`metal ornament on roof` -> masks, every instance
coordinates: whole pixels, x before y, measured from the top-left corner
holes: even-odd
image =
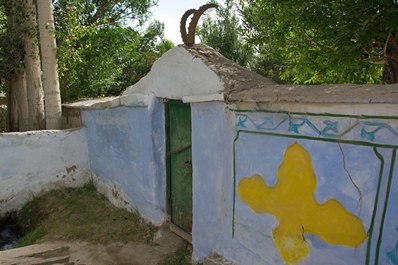
[[[187,10],[183,15],[180,22],[180,31],[182,39],[184,44],[190,46],[194,44],[195,42],[195,33],[198,22],[202,14],[207,10],[211,8],[216,8],[219,6],[216,4],[206,4],[201,6],[198,10],[192,9]],[[192,15],[193,15],[190,23],[188,29],[188,34],[186,30],[186,25],[187,19]]]

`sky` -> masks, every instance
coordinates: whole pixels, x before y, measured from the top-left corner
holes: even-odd
[[[182,42],[179,29],[180,20],[183,14],[189,9],[198,9],[202,5],[206,4],[209,0],[158,0],[158,5],[151,9],[153,19],[157,19],[165,24],[165,28],[164,32],[166,38],[171,40],[175,45],[181,44]],[[210,10],[205,13],[211,12]]]

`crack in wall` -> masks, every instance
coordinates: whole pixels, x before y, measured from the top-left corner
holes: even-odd
[[[353,185],[357,191],[359,196],[359,211],[358,215],[360,218],[363,205],[363,196],[361,191],[358,186],[353,179],[352,175],[350,173],[347,168],[346,162],[345,155],[340,143],[338,142],[339,149],[340,151],[342,156],[343,168],[347,175],[350,181]]]

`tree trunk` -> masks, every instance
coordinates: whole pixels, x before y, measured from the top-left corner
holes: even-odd
[[[15,73],[12,90],[14,90],[17,98],[18,119],[18,123],[19,131],[23,132],[24,131],[28,131],[29,129],[29,114],[28,103],[26,86],[25,73],[23,68],[21,67],[15,71]]]
[[[389,32],[386,42],[385,49],[384,47],[385,65],[383,70],[382,79],[383,83],[390,84],[398,83],[398,34],[397,32],[393,33]]]
[[[9,81],[8,98],[9,120],[9,131],[25,131],[29,129],[29,115],[27,98],[24,68],[22,66],[23,50],[18,50],[18,52],[14,55],[13,62],[16,65],[20,64],[17,68],[12,71]],[[7,21],[9,29],[15,40],[12,45],[21,46],[23,45],[22,41],[18,37],[21,33],[21,25],[16,21],[19,21],[19,17],[17,13],[20,8],[19,7],[20,2],[14,1],[10,4],[12,4],[9,16],[8,15]]]
[[[56,50],[55,31],[52,10],[52,4],[51,0],[37,0],[39,29],[43,76],[43,85],[45,101],[46,127],[48,129],[60,129],[61,125],[61,114],[62,116],[59,82],[57,70],[56,55]]]
[[[8,100],[7,104],[8,122],[8,130],[9,132],[13,132],[18,131],[18,120],[17,103],[17,99],[15,91],[15,86],[13,83],[16,81],[12,79],[8,82],[7,100]]]
[[[15,86],[15,77],[13,76],[12,75],[8,81],[7,101],[8,123],[8,130],[9,132],[13,132],[18,131],[18,119],[17,104]],[[7,22],[9,30],[9,31],[13,31],[15,28],[15,19],[14,8],[12,5],[12,9],[10,13],[7,18]]]
[[[389,84],[393,84],[398,83],[398,47],[396,47],[394,52],[391,53],[392,56],[386,56],[385,59],[385,65],[383,70],[382,79],[383,83]]]
[[[35,0],[25,0],[24,5],[24,10],[26,14],[25,18],[26,20],[24,24],[24,42],[25,54],[24,59],[26,78],[26,85],[28,96],[29,118],[29,130],[45,129],[44,101],[43,96],[43,91],[41,77],[41,69],[37,34],[36,29],[37,22],[36,21],[36,9]]]

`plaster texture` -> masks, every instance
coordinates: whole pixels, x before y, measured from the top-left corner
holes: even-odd
[[[143,216],[156,224],[160,224],[166,219],[165,210],[166,175],[165,164],[165,127],[164,107],[160,99],[153,99],[149,106],[143,107],[129,107],[125,106],[103,109],[87,109],[82,111],[82,119],[87,129],[88,146],[91,169],[97,180],[101,191],[117,206],[138,210]]]
[[[67,107],[80,110],[70,112],[70,124],[84,124],[84,129],[56,132],[42,132],[2,135],[0,139],[0,205],[8,205],[0,210],[15,208],[32,193],[57,185],[75,185],[84,182],[90,171],[100,190],[117,206],[139,211],[141,215],[157,225],[166,219],[166,188],[165,113],[163,99],[179,99],[191,104],[193,188],[193,226],[192,231],[193,255],[196,260],[203,260],[215,251],[234,264],[246,265],[269,264],[327,265],[376,264],[398,265],[398,203],[398,185],[396,151],[398,147],[398,100],[397,85],[385,86],[355,85],[301,86],[282,86],[238,66],[206,45],[176,46],[163,55],[153,66],[149,74],[118,97],[74,103]],[[299,211],[301,201],[309,202],[316,209],[328,209],[319,221],[316,211]],[[354,235],[357,241],[346,240],[348,220],[354,220],[360,232]],[[299,146],[298,158],[305,157],[305,163],[284,158],[291,146]],[[262,180],[262,185],[239,192],[250,179]],[[285,195],[264,202],[264,191],[275,194],[275,190]],[[290,178],[303,178],[289,193]],[[315,183],[315,189],[302,186],[306,183]],[[289,200],[299,207],[292,209]],[[284,170],[288,164],[288,173],[278,173]],[[278,186],[282,177],[284,185]]]
[[[398,116],[398,104],[384,104],[380,103],[368,104],[362,104],[330,103],[311,103],[289,102],[273,102],[269,103],[255,102],[237,102],[229,104],[229,108],[233,110],[240,110],[238,109],[247,110],[256,110],[261,112],[261,110],[276,111],[307,113],[329,114],[346,115],[369,116],[392,116],[390,117]]]
[[[342,265],[347,264],[398,264],[398,227],[395,221],[398,217],[398,208],[395,202],[398,197],[396,152],[398,139],[398,122],[396,116],[387,117],[355,115],[347,109],[345,115],[280,112],[263,109],[259,111],[252,109],[241,111],[232,111],[223,103],[192,103],[193,163],[193,235],[194,258],[201,261],[212,252],[217,252],[233,262],[243,265],[270,264],[277,265],[286,263],[275,244],[274,230],[281,225],[281,220],[266,212],[255,212],[237,194],[237,188],[243,179],[259,175],[269,187],[275,188],[278,182],[278,174],[287,148],[298,143],[311,157],[311,167],[315,175],[316,185],[313,195],[317,204],[321,205],[334,198],[348,212],[360,220],[366,232],[366,238],[354,247],[337,244],[327,243],[313,231],[307,232],[303,223],[303,240],[309,247],[309,253],[303,255],[301,260],[292,264],[314,265],[319,264]],[[336,213],[332,210],[329,216],[321,219],[316,229],[322,229],[322,222],[341,222],[332,229],[337,238],[345,224]],[[278,199],[268,203],[282,210],[284,206],[278,206]],[[293,210],[288,213],[299,216],[302,212]],[[297,172],[303,172],[303,169],[297,168]],[[295,189],[301,189],[299,184]]]
[[[289,102],[312,103],[344,103],[367,104],[375,104],[379,103],[386,104],[398,104],[398,98],[398,84],[388,85],[369,85],[347,84],[319,85],[271,85],[260,82],[249,87],[245,90],[233,91],[226,96],[226,100],[230,102],[242,101],[251,102]]]
[[[193,225],[192,234],[194,258],[198,260],[202,260],[213,252],[219,252],[228,258],[232,258],[230,254],[236,251],[241,251],[234,242],[231,233],[232,229],[233,195],[233,143],[235,135],[234,130],[235,122],[232,113],[228,111],[225,104],[220,102],[210,102],[205,103],[192,103],[192,148],[193,170]]]
[[[74,187],[79,186],[88,181],[91,176],[88,157],[87,141],[85,129],[74,129],[76,130],[54,131],[40,131],[21,133],[10,133],[0,134],[0,216],[8,212],[19,209],[22,205],[34,195],[43,191],[59,187],[68,186]]]
[[[122,97],[134,94],[150,94],[157,97],[175,99],[181,99],[185,96],[213,95],[222,93],[224,89],[224,85],[219,76],[210,69],[201,59],[196,57],[180,45],[166,52],[160,59],[158,59],[153,65],[150,73],[133,86],[127,88]]]

